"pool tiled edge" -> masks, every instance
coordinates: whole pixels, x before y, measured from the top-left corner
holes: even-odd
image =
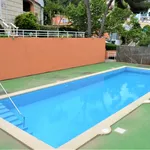
[[[91,128],[73,139],[65,144],[59,147],[58,149],[62,150],[63,149],[77,149],[79,148],[86,143],[94,138],[95,136],[104,134],[103,131],[103,129],[109,128],[115,123],[130,113],[144,103],[144,101],[150,98],[150,93],[148,93],[146,94],[134,102],[124,108],[111,116],[100,123]],[[0,118],[0,128],[9,134],[32,149],[54,149],[54,148],[41,141],[18,128],[9,123],[4,120]],[[68,82],[84,78],[112,71],[127,67],[128,66],[123,66],[121,67],[115,68],[100,72],[88,75],[75,78],[59,82],[52,84],[50,84],[34,88],[21,91],[9,94],[9,96],[13,96],[30,92],[38,90],[52,86]],[[129,67],[131,68],[135,68],[147,70],[150,70],[150,69],[135,67]],[[8,96],[3,95],[1,97],[0,95],[0,99],[6,98]]]

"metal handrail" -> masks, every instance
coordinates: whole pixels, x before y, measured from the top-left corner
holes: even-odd
[[[9,95],[1,83],[0,84],[0,85],[3,90],[13,105],[19,114],[23,119],[23,128],[25,125],[25,117],[20,111],[18,108]]]
[[[34,30],[18,29],[18,28],[14,30],[8,29],[0,29],[0,35],[8,36],[9,38],[9,36],[20,37],[48,37],[46,38],[55,37],[60,38],[64,37],[69,38],[85,38],[85,32],[71,31],[58,31],[54,30],[56,31],[52,30]]]

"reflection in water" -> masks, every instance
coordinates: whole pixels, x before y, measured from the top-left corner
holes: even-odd
[[[103,94],[104,95],[103,98],[104,104],[107,110],[107,112],[112,113],[116,111],[116,109],[118,109],[122,107],[122,105],[123,105],[127,102],[129,102],[129,100],[133,100],[132,101],[138,98],[138,96],[137,96],[133,93],[129,91],[128,85],[129,84],[125,83],[121,86],[120,91],[118,94],[119,95],[115,95],[113,94],[117,92],[111,91],[110,92],[108,91]]]

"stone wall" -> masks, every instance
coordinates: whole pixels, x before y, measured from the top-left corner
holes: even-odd
[[[140,47],[124,46],[118,46],[117,49],[117,54],[116,61],[121,62],[133,63],[140,64],[146,64],[150,65],[150,47]]]
[[[23,13],[23,1],[21,0],[3,0],[2,2],[2,6],[1,11],[2,9],[1,14],[1,18],[5,20],[7,22],[11,22],[13,23],[16,16],[17,16]]]
[[[0,0],[1,1],[0,6],[0,18],[4,19],[7,23],[14,23],[14,21],[16,17],[17,16],[23,13],[23,0]],[[33,2],[34,8],[34,13],[37,15],[39,23],[43,24],[43,9],[40,5],[35,2]]]

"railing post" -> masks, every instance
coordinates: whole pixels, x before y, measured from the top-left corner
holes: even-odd
[[[49,36],[49,31],[47,31],[47,39]]]
[[[75,38],[77,38],[77,32],[75,32]]]
[[[37,29],[35,35],[37,38]]]
[[[67,38],[69,38],[69,35],[67,31]]]
[[[85,31],[83,34],[83,38],[85,38]]]
[[[16,36],[18,36],[18,26],[16,29]]]
[[[60,37],[59,32],[58,30],[58,39]]]
[[[24,39],[24,30],[22,30],[22,33]]]

